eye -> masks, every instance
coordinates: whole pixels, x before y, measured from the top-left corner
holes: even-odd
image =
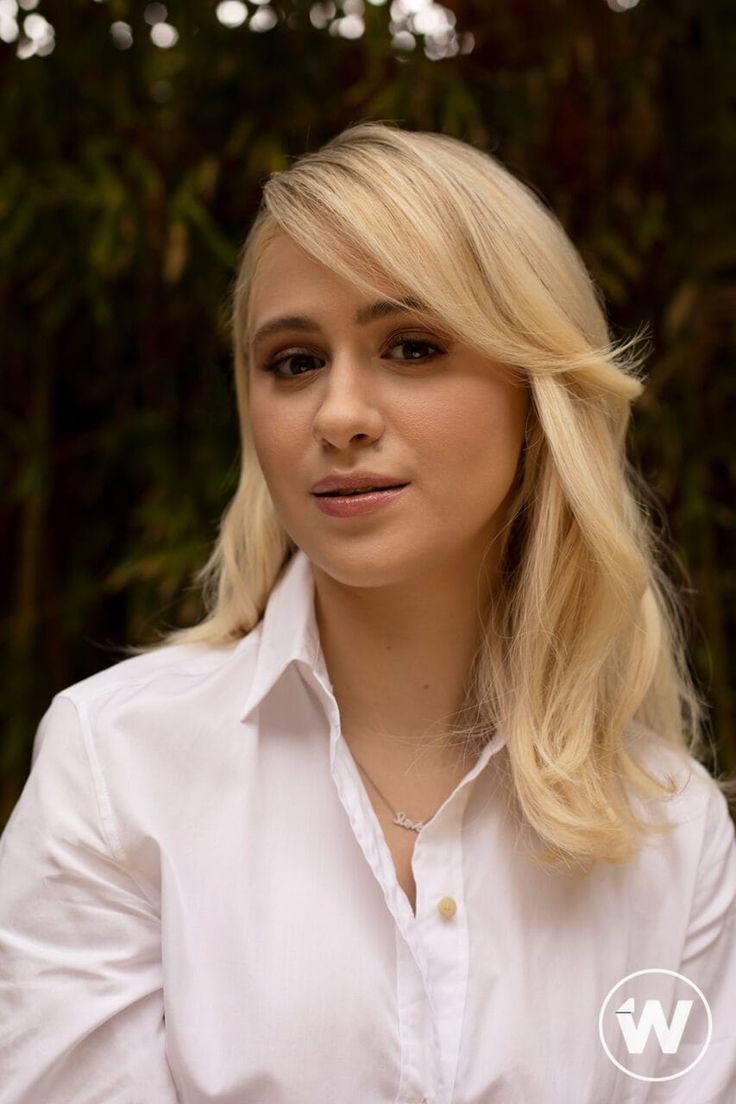
[[[403,349],[405,355],[398,357],[388,357],[388,359],[401,359],[409,361],[422,361],[436,355],[443,355],[444,351],[438,345],[423,339],[406,335],[399,335],[393,340],[390,350]]]
[[[301,376],[309,374],[326,363],[324,358],[302,350],[294,350],[285,352],[262,365],[262,370],[273,374],[278,380],[294,380]],[[392,338],[387,351],[384,355],[385,359],[404,361],[410,363],[421,363],[435,356],[442,356],[446,351],[433,342],[412,335],[397,335]],[[388,355],[395,350],[403,350],[403,355],[396,356]]]
[[[278,378],[283,379],[294,379],[309,372],[309,362],[315,362],[322,359],[311,354],[301,351],[297,351],[284,354],[268,362],[261,367],[263,371],[270,372]],[[287,366],[291,366],[295,370],[289,371]],[[288,369],[284,372],[280,371],[282,368]]]

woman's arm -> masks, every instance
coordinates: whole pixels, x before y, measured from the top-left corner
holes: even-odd
[[[153,1104],[175,1104],[177,1097],[165,1054],[159,914],[156,905],[146,898],[124,865],[111,825],[105,823],[106,807],[92,769],[76,706],[61,694],[54,698],[39,726],[31,775],[0,841],[0,1104]]]
[[[678,972],[696,984],[707,1000],[712,1014],[712,1038],[700,1061],[687,1073],[670,1081],[653,1083],[646,1104],[731,1104],[736,1100],[736,846],[734,827],[724,795],[710,783],[703,842],[687,932]],[[676,1070],[681,1070],[687,1053],[681,1050],[672,1058],[663,1059],[658,1075],[665,1076]],[[690,1060],[695,1060],[702,1048],[694,1045]],[[666,925],[668,919],[664,915],[655,922]]]

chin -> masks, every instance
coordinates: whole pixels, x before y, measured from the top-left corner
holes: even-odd
[[[360,542],[356,540],[352,544],[348,541],[334,541],[328,546],[323,542],[308,541],[299,544],[313,565],[341,585],[359,588],[376,588],[398,585],[416,578],[417,572],[421,567],[421,557],[417,556],[416,549],[404,549],[390,548],[377,542],[372,547],[368,547],[369,542]]]

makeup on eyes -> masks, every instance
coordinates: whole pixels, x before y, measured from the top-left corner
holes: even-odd
[[[413,333],[401,333],[390,336],[387,351],[403,346],[417,346],[427,351],[418,357],[388,357],[386,353],[382,354],[382,358],[405,364],[423,364],[436,357],[446,355],[447,350],[435,340],[431,340]],[[307,371],[281,377],[277,370],[283,365],[293,359],[302,358],[317,360],[324,360],[322,356],[303,347],[301,348],[287,349],[267,358],[265,362],[261,364],[261,370],[274,374],[276,378],[287,379],[296,379],[302,375],[311,374]]]

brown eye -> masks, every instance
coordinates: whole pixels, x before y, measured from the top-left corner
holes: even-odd
[[[271,373],[281,379],[293,379],[310,371],[310,364],[320,359],[306,352],[293,352],[273,359],[262,366],[262,370]],[[280,370],[284,367],[285,371]]]
[[[391,351],[398,349],[403,350],[402,356],[397,357],[389,356],[388,359],[397,359],[409,361],[422,361],[436,355],[443,355],[444,350],[435,344],[422,339],[407,336],[396,339],[390,347]]]

